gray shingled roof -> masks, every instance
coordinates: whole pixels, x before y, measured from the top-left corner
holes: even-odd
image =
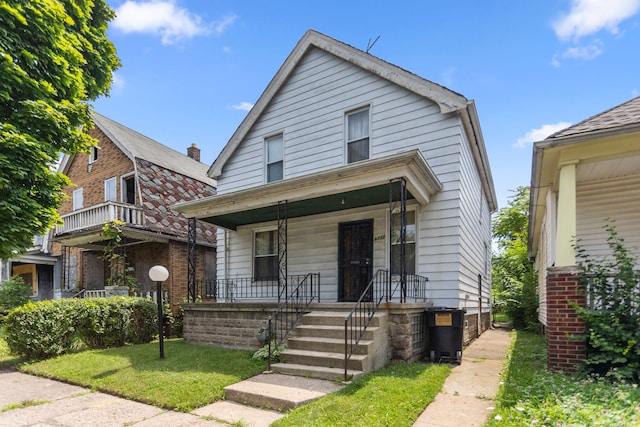
[[[640,97],[636,97],[626,102],[586,119],[579,123],[552,134],[546,139],[553,139],[604,130],[609,130],[620,127],[629,125],[640,124]]]
[[[215,180],[211,179],[207,174],[208,166],[158,142],[123,125],[97,113],[92,112],[92,119],[95,125],[105,133],[127,156],[133,160],[137,158],[145,160],[165,168],[208,184],[213,186],[217,185]]]

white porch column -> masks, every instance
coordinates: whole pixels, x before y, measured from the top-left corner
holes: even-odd
[[[576,167],[578,160],[560,163],[559,168],[558,195],[556,233],[555,250],[555,267],[576,265],[574,244],[576,235]]]

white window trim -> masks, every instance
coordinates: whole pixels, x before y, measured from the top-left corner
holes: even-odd
[[[252,229],[251,238],[252,236],[252,243],[251,262],[252,278],[256,278],[255,264],[256,254],[256,234],[262,232],[277,231],[278,230],[276,226],[266,226]],[[276,251],[276,257],[279,255]],[[260,283],[259,279],[256,283]]]
[[[82,187],[73,191],[72,196],[72,205],[73,211],[83,209],[84,205],[83,193],[83,189]],[[77,206],[76,203],[78,196],[76,195],[79,195],[80,201],[80,206]]]
[[[345,111],[343,118],[343,146],[344,164],[349,164],[348,159],[348,149],[349,143],[348,134],[348,130],[349,116],[356,113],[366,110],[368,110],[369,131],[368,136],[368,140],[369,148],[368,146],[369,157],[367,158],[371,159],[371,144],[372,136],[371,138],[372,130],[372,104],[368,104],[366,105],[362,105]]]
[[[98,160],[99,156],[98,157],[99,151],[99,147],[97,146],[93,146],[91,147],[91,151],[89,154],[89,164],[93,164],[94,163]]]
[[[268,163],[268,144],[269,140],[280,137],[282,142],[282,177],[281,181],[285,179],[285,143],[284,132],[278,132],[270,135],[264,138],[263,144],[264,150],[264,159],[263,163],[264,171],[264,182],[266,183],[275,182],[279,181],[268,181],[268,165],[271,163]]]
[[[104,201],[110,201],[117,202],[117,181],[115,175],[114,177],[108,178],[104,180]],[[107,190],[109,183],[113,183],[114,188],[114,192],[113,197],[114,195],[114,200],[108,200],[107,197]]]
[[[134,176],[134,192],[135,190],[135,172],[132,172],[121,176],[120,181],[120,200],[122,203],[126,203],[126,186],[125,181],[130,178]]]
[[[420,225],[419,216],[419,209],[417,205],[412,205],[410,206],[406,206],[406,212],[414,211],[415,225],[416,228],[415,233],[415,249],[414,260],[415,264],[414,269],[416,275],[420,275],[418,268],[420,263],[419,262],[419,244],[420,238],[419,234],[420,230],[419,223]],[[386,264],[388,271],[391,271],[391,244],[390,246],[391,238],[389,232],[391,217],[389,210],[386,210],[386,229],[385,233],[386,237],[385,242]]]

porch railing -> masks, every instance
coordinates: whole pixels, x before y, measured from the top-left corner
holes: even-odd
[[[348,362],[355,350],[382,301],[393,302],[396,292],[400,292],[399,302],[406,302],[407,297],[413,298],[415,301],[427,299],[426,284],[429,278],[412,274],[405,274],[405,286],[403,286],[399,275],[392,274],[387,270],[378,270],[350,312],[345,318],[344,323],[344,382],[348,381]]]
[[[296,282],[289,281],[293,290],[272,316],[267,319],[267,327],[268,355],[267,360],[268,365],[267,370],[271,370],[272,353],[287,337],[289,333],[293,330],[300,319],[308,310],[309,305],[313,302],[320,302],[320,273],[309,273],[303,276],[293,276],[300,279]]]
[[[272,300],[280,302],[283,299],[287,299],[294,292],[289,292],[286,294],[281,294],[278,278],[268,278],[264,279],[249,277],[196,281],[196,290],[195,295],[203,299],[214,299],[218,301],[228,302],[232,302],[240,300]],[[305,280],[309,274],[304,275],[289,275],[287,278],[288,288],[293,289],[298,284]]]
[[[132,205],[114,202],[105,202],[100,204],[77,210],[68,214],[62,215],[63,225],[56,226],[56,235],[89,228],[99,226],[105,223],[116,219],[130,225],[143,225],[143,217],[142,208]]]

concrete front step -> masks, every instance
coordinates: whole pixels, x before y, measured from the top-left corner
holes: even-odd
[[[339,382],[344,381],[344,368],[331,368],[319,366],[314,366],[291,363],[278,363],[271,365],[273,372],[281,374],[303,377]],[[364,375],[364,371],[348,369],[347,372],[347,379],[350,381],[358,378]]]
[[[327,325],[340,326],[344,327],[345,318],[348,313],[327,311],[313,311],[313,312],[303,315],[301,320],[304,325]],[[369,326],[379,326],[379,318],[387,314],[376,313],[371,320]]]
[[[296,326],[295,335],[298,337],[323,337],[337,339],[342,339],[344,342],[344,326],[305,324]],[[374,334],[378,331],[379,327],[375,326],[369,326],[365,331],[362,339],[367,340],[374,340]]]
[[[288,348],[291,349],[323,352],[338,353],[344,353],[345,342],[343,337],[338,339],[334,338],[298,336],[297,336],[288,340]],[[360,340],[353,353],[361,355],[367,355],[370,349],[374,344],[373,340]]]
[[[334,368],[344,368],[344,352],[332,352],[314,351],[294,349],[287,349],[280,354],[280,358],[283,363],[292,363],[296,364]],[[371,368],[367,364],[367,355],[363,355],[353,354],[348,361],[347,368],[354,370],[367,371]]]
[[[318,379],[275,374],[262,374],[224,388],[225,400],[232,401],[256,407],[269,408],[281,411],[289,410],[319,398],[329,393],[339,390],[343,385],[338,382],[326,381]]]

